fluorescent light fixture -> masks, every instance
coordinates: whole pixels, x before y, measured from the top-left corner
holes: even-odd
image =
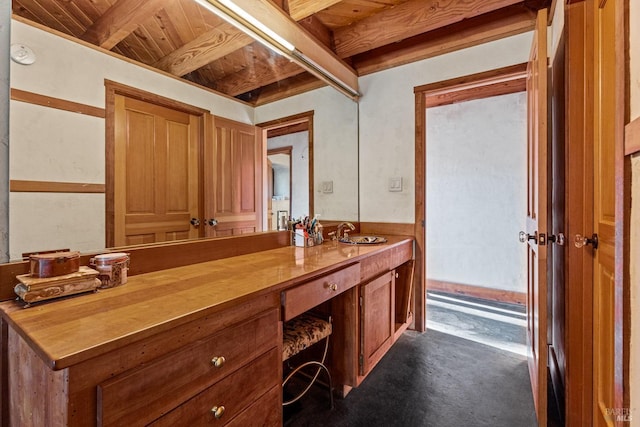
[[[193,0],[200,5],[247,34],[268,48],[296,63],[316,77],[333,87],[354,100],[360,96],[359,92],[353,89],[301,52],[290,42],[265,25],[256,18],[237,5],[231,0]]]
[[[270,49],[280,54],[290,57],[291,52],[295,49],[294,45],[279,35],[242,9],[230,0],[194,0],[199,4],[229,23],[252,37]]]

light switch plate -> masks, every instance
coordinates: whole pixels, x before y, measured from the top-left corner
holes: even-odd
[[[325,181],[323,182],[322,183],[322,193],[328,194],[329,193],[333,193],[333,181]]]
[[[402,177],[391,177],[389,180],[389,184],[388,191],[391,192],[401,192],[402,190]]]

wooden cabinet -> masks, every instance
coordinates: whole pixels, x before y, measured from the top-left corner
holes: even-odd
[[[8,330],[10,407],[12,425],[81,426],[200,425],[213,420],[218,425],[281,425],[281,337],[277,294],[271,294],[255,298],[223,309],[200,314],[195,318],[82,361],[60,370],[53,370],[10,325]]]
[[[272,350],[277,343],[278,331],[277,310],[271,310],[252,319],[185,346],[179,350],[159,357],[139,368],[128,371],[98,385],[98,421],[102,426],[133,425],[144,425],[158,418],[167,412],[167,408],[179,407],[163,418],[204,420],[211,416],[211,406],[226,407],[221,417],[230,420],[253,401],[256,396],[260,396],[280,382],[273,367],[278,365],[276,351]],[[263,381],[252,386],[251,372],[262,374]],[[253,360],[258,356],[262,357],[258,363]],[[184,413],[188,407],[188,418]]]
[[[360,321],[361,325],[360,348],[360,375],[366,375],[386,353],[394,342],[395,322],[395,271],[390,271],[367,283],[360,285]]]
[[[282,294],[283,321],[287,321],[317,306],[326,301],[339,295],[358,284],[360,272],[360,264],[353,264],[334,272],[309,281],[285,291]]]

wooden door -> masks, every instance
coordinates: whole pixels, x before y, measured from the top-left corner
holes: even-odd
[[[388,350],[393,343],[395,324],[395,271],[391,271],[361,286],[361,333],[360,368],[360,375],[366,375]]]
[[[616,193],[616,168],[617,158],[623,159],[615,150],[621,150],[624,105],[621,101],[623,93],[620,89],[623,77],[620,72],[624,67],[624,57],[620,54],[616,32],[623,27],[618,20],[623,1],[618,0],[593,1],[595,26],[594,99],[594,123],[593,232],[597,237],[597,249],[593,243],[583,247],[594,256],[593,275],[593,426],[622,425],[628,419],[623,411],[622,390],[622,352],[622,289],[621,270],[622,208],[621,191]],[[587,237],[592,237],[586,229]]]
[[[210,137],[205,143],[205,158],[204,162],[205,176],[205,230],[208,237],[229,236],[260,231],[262,223],[262,167],[264,156],[260,133],[254,126],[215,116],[209,116],[207,125],[210,130]]]
[[[114,246],[121,246],[200,237],[200,228],[191,224],[192,218],[200,218],[199,187],[199,172],[200,117],[176,110],[116,94],[115,103],[114,230]]]
[[[547,222],[547,58],[547,10],[542,8],[538,13],[528,68],[527,83],[528,111],[527,186],[527,209],[526,234],[521,234],[521,240],[527,243],[527,339],[529,368],[533,395],[539,426],[547,426],[547,249],[546,244]]]
[[[550,260],[550,271],[548,287],[548,341],[549,347],[548,362],[554,401],[549,403],[549,407],[554,405],[561,421],[565,420],[565,385],[566,371],[565,290],[566,273],[565,268],[566,259],[565,242],[565,202],[566,198],[565,181],[566,177],[565,161],[565,59],[564,36],[562,36],[551,68],[550,97],[551,103],[550,107],[551,129],[550,153],[551,177],[549,188],[551,192],[548,256]]]

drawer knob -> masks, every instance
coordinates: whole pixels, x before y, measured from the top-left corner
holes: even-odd
[[[213,367],[219,368],[223,366],[225,364],[226,360],[224,356],[217,356],[212,358],[211,363],[215,366]]]
[[[223,415],[225,411],[225,407],[221,405],[222,406],[214,406],[211,410],[211,411],[216,419],[220,419]]]
[[[335,283],[330,283],[328,286],[331,291],[337,291],[338,287],[339,286]]]

